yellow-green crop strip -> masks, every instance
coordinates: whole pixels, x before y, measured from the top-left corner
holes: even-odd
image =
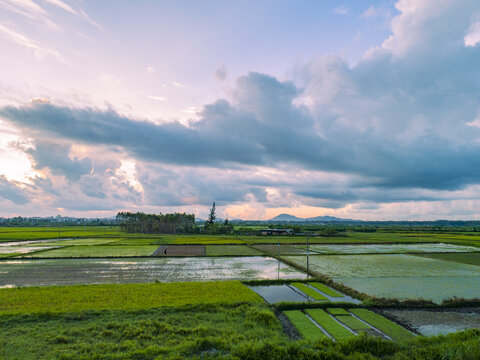
[[[354,309],[349,309],[349,311],[363,320],[374,327],[378,329],[387,335],[393,340],[398,341],[403,341],[408,340],[416,336],[399,325],[367,309],[356,308]]]
[[[81,285],[0,289],[0,315],[11,314],[28,314],[54,312],[69,312],[89,310],[134,310],[202,304],[210,304],[229,305],[241,303],[262,303],[263,299],[246,286],[237,281],[218,281],[214,282],[155,283],[144,284],[100,285]]]
[[[298,282],[292,282],[291,285],[293,286],[315,300],[327,300],[327,298],[326,297],[315,290],[306,285],[306,284]]]
[[[284,316],[285,314],[305,340],[314,340],[321,339],[327,336],[309,319],[308,319],[306,315],[299,310],[289,310],[283,312]]]
[[[354,336],[354,334],[341,325],[334,319],[322,309],[305,309],[306,313],[309,315],[324,329],[333,337],[337,340],[348,338]]]
[[[106,244],[108,245],[74,246],[70,246],[26,255],[25,257],[54,258],[64,258],[87,257],[113,257],[150,256],[159,247],[155,245],[142,245],[136,246],[120,245],[116,246]]]
[[[341,315],[335,317],[337,320],[344,324],[348,327],[356,332],[360,331],[365,330],[371,329],[371,327],[354,317],[350,315]]]
[[[328,308],[327,311],[331,314],[335,316],[338,315],[350,315],[350,313],[344,309],[342,308]]]
[[[309,283],[309,284],[322,292],[327,295],[333,297],[341,297],[345,296],[332,289],[321,283],[315,282],[311,282],[313,283]]]

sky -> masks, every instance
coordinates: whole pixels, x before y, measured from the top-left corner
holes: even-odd
[[[169,212],[184,211],[205,219],[214,200],[221,219],[268,219],[284,212],[304,218],[325,215],[364,220],[480,219],[480,2],[474,0],[381,0],[363,1],[223,0],[135,1],[113,0],[0,0],[0,216],[44,216],[111,217],[119,211]]]

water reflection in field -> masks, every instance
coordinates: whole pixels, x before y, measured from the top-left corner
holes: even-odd
[[[298,279],[307,278],[305,274],[273,258],[260,257],[202,257],[160,258],[150,259],[146,258],[126,259],[58,259],[19,261],[0,261],[0,287],[16,286],[59,285],[105,283],[125,283],[191,281],[200,281],[234,279],[242,280],[261,279]]]

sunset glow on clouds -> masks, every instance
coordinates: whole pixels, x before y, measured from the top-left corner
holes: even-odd
[[[112,216],[119,210],[139,210],[151,212],[186,211],[205,218],[212,201],[216,201],[221,218],[267,219],[284,212],[303,217],[325,215],[370,220],[405,219],[479,219],[480,197],[480,47],[480,4],[476,1],[433,0],[365,1],[300,5],[292,1],[231,3],[222,1],[140,2],[107,1],[98,2],[4,0],[0,2],[0,47],[6,56],[0,57],[2,80],[0,84],[0,216],[37,215]]]

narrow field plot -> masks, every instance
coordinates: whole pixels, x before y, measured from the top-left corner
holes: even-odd
[[[410,332],[399,325],[369,310],[360,308],[355,309],[350,309],[350,312],[357,316],[361,319],[382,332],[388,336],[393,340],[398,341],[403,341],[411,339],[416,336]]]
[[[321,283],[317,282],[312,282],[307,284],[315,288],[328,296],[333,297],[343,297],[346,295],[340,294],[340,293]]]
[[[90,246],[70,246],[28,255],[30,257],[49,258],[47,257],[57,258],[64,257],[64,258],[87,257],[107,257],[150,256],[158,247],[153,245],[145,246],[123,246],[121,245],[117,246],[113,245],[109,246],[95,245]]]
[[[256,244],[251,246],[260,251],[269,253],[284,255],[299,255],[306,254],[306,252],[303,248],[290,245],[279,244],[281,245],[279,247],[278,244]]]
[[[308,246],[310,251],[322,254],[360,254],[365,253],[369,254],[378,253],[396,253],[400,254],[405,253],[429,253],[464,252],[471,252],[480,251],[479,248],[440,243],[428,244],[422,243],[424,244],[347,244],[343,245],[337,244],[324,244],[320,245],[316,244]],[[296,246],[302,249],[306,249],[306,245],[298,245]]]
[[[54,287],[44,287],[0,289],[0,314],[27,314],[51,312],[68,312],[86,310],[127,310],[142,309],[200,304],[234,304],[244,302],[261,303],[262,299],[247,287],[237,281],[225,281],[227,282],[167,283],[145,284],[101,285]]]
[[[428,276],[480,276],[480,269],[476,266],[425,258],[413,255],[397,254],[380,254],[378,255],[320,255],[310,256],[309,263],[310,269],[326,275],[330,277],[394,277],[417,276],[421,277]],[[306,256],[287,256],[284,258],[306,267]]]
[[[460,263],[480,266],[480,252],[475,253],[469,253],[447,254],[423,254],[418,256],[440,260],[449,261]]]
[[[298,331],[303,338],[309,340],[318,340],[327,336],[303,313],[299,310],[289,310],[282,313],[287,316],[287,317]]]
[[[29,259],[7,260],[0,262],[0,287],[54,285],[125,283],[195,281],[226,280],[232,279],[239,280],[266,279],[305,279],[307,275],[273,258],[252,256],[252,257],[195,257],[100,259]]]
[[[25,254],[41,250],[50,249],[54,249],[57,247],[51,246],[0,246],[0,254]]]
[[[84,237],[114,237],[116,236],[121,237],[123,233],[119,231],[117,227],[101,226],[88,226],[85,230],[84,226],[62,226],[58,227],[54,226],[48,227],[0,227],[0,241],[12,241],[33,240],[46,239]]]
[[[224,256],[228,255],[233,256],[250,256],[261,255],[263,253],[250,247],[245,245],[206,245],[206,254],[209,256]]]
[[[116,242],[120,239],[96,238],[87,238],[83,239],[68,239],[51,241],[39,243],[39,245],[44,246],[80,246],[100,245],[112,243]]]
[[[133,246],[144,245],[158,245],[165,244],[168,242],[168,238],[155,238],[151,237],[153,238],[128,238],[116,240],[114,242],[115,245],[129,245]]]
[[[271,304],[282,302],[307,302],[308,300],[306,297],[295,291],[290,287],[286,285],[269,285],[265,286],[248,286],[263,298],[267,302]]]
[[[155,257],[162,256],[206,256],[206,250],[204,245],[161,245],[153,252],[152,256],[157,256]]]
[[[327,300],[327,298],[318,292],[307,285],[303,283],[297,282],[292,282],[291,285],[305,294],[309,297],[315,300]]]
[[[178,237],[174,239],[173,243],[176,244],[232,244],[243,244],[246,242],[234,237],[206,237],[192,236],[190,237]]]
[[[330,315],[322,309],[305,309],[306,313],[312,317],[317,323],[335,339],[338,340],[348,338],[356,335],[347,329],[338,322]]]
[[[335,316],[338,315],[350,315],[350,313],[344,309],[342,308],[328,308],[327,311],[331,314]]]
[[[371,327],[363,322],[347,313],[346,315],[335,316],[336,319],[354,331],[357,332],[364,330],[368,330],[372,328]]]

